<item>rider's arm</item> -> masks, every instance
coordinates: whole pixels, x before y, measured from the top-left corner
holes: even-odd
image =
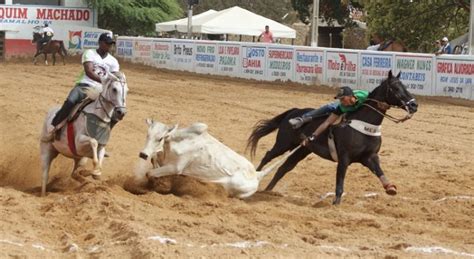
[[[94,72],[94,67],[92,62],[84,62],[83,65],[85,73],[89,78],[93,79],[93,80],[98,82],[101,83],[101,79],[100,76],[95,73]]]
[[[331,125],[341,116],[335,113],[331,113],[329,117],[316,129],[312,135],[316,138],[323,132]]]

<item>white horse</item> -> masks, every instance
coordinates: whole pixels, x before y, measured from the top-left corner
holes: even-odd
[[[102,92],[93,87],[86,88],[86,93],[88,97],[94,101],[86,106],[74,121],[66,124],[52,141],[45,142],[43,139],[40,143],[40,149],[42,165],[42,184],[41,195],[44,196],[46,192],[46,187],[51,163],[56,158],[59,153],[67,157],[74,159],[74,167],[71,176],[76,180],[82,183],[86,180],[82,177],[90,175],[95,179],[99,179],[101,174],[101,168],[105,152],[104,148],[110,135],[110,125],[112,116],[119,120],[123,119],[126,113],[126,98],[128,91],[125,75],[122,73],[116,73],[115,76],[110,73],[109,80],[104,84]],[[49,111],[44,122],[41,137],[42,140],[47,134],[47,127],[51,122],[59,108],[58,106]],[[81,175],[83,170],[77,170],[85,166],[88,158],[92,158],[93,166],[93,171],[88,174]]]

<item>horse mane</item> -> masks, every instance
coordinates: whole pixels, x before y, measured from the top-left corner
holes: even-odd
[[[384,88],[385,85],[388,84],[388,80],[390,79],[387,78],[383,80],[379,86],[378,86],[370,92],[368,98],[374,99],[378,95],[382,88]]]

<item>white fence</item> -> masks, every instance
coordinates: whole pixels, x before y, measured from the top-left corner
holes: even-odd
[[[401,72],[401,79],[411,92],[418,95],[435,96],[450,96],[474,100],[474,56],[447,55],[437,56],[428,54],[367,51],[282,45],[240,42],[200,41],[154,38],[119,37],[117,41],[117,55],[132,62],[146,64],[154,67],[208,74],[221,75],[243,78],[271,81],[277,80],[298,82],[306,84],[324,84],[332,86],[350,86],[354,88],[372,90],[388,75],[388,71]]]

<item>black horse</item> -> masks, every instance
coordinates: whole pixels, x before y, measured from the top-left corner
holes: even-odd
[[[276,184],[284,175],[295,167],[297,163],[313,152],[323,158],[334,161],[331,154],[328,142],[329,135],[333,136],[337,153],[336,197],[333,204],[340,204],[346,171],[349,165],[355,162],[360,163],[369,168],[380,180],[387,193],[394,196],[397,192],[395,185],[391,184],[385,176],[380,166],[378,153],[381,146],[381,136],[368,135],[355,130],[351,124],[362,121],[362,125],[366,123],[374,125],[368,129],[380,126],[385,116],[396,122],[400,122],[410,118],[417,110],[417,102],[399,79],[400,74],[395,78],[390,71],[387,79],[371,92],[365,104],[357,111],[347,114],[341,123],[332,127],[324,132],[306,147],[301,147],[280,167],[267,187],[266,191],[272,190]],[[327,116],[314,119],[299,129],[293,129],[287,120],[305,113],[312,109],[301,109],[293,108],[271,119],[258,122],[248,140],[247,147],[251,147],[252,157],[255,153],[259,139],[278,129],[276,141],[271,150],[266,153],[257,169],[260,170],[274,158],[299,146],[303,137],[311,135],[320,124],[324,122]],[[405,118],[398,120],[385,113],[391,107],[397,107],[406,110],[408,114]]]

